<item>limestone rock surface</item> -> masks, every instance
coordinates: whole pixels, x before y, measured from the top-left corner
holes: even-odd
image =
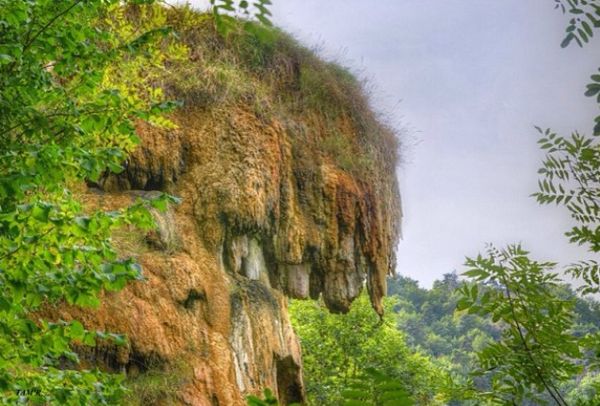
[[[155,213],[159,228],[146,236],[135,232],[115,240],[125,254],[139,258],[146,280],[132,283],[119,293],[106,293],[97,313],[60,308],[59,315],[65,319],[78,316],[88,328],[103,329],[128,334],[130,345],[125,349],[97,348],[88,359],[136,377],[157,369],[179,375],[171,403],[204,406],[244,405],[244,396],[271,387],[283,404],[304,400],[301,349],[287,315],[288,298],[322,298],[332,312],[345,312],[364,287],[368,289],[375,311],[381,312],[386,278],[395,266],[394,249],[399,236],[400,206],[393,135],[372,113],[358,83],[335,65],[322,61],[283,34],[263,52],[256,68],[244,55],[247,38],[222,40],[204,23],[192,22],[182,28],[181,38],[191,45],[190,59],[172,67],[179,77],[165,77],[160,85],[186,103],[169,118],[178,126],[172,130],[139,123],[140,146],[126,163],[124,173],[108,176],[88,191],[86,198],[105,208],[124,206],[143,193],[167,192],[181,198],[182,203],[171,207],[167,213]],[[226,89],[209,82],[216,68],[234,70],[238,79],[230,79]]]

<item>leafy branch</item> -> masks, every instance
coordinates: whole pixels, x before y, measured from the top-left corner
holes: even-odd
[[[487,375],[491,377],[492,391],[482,396],[497,398],[517,404],[530,397],[534,398],[542,392],[547,393],[558,406],[566,406],[567,402],[555,384],[574,375],[581,369],[574,360],[581,356],[579,341],[569,333],[573,325],[573,301],[560,299],[554,293],[560,282],[557,275],[551,272],[555,264],[548,262],[542,263],[530,260],[527,253],[518,245],[512,245],[501,251],[489,245],[486,257],[468,258],[466,264],[469,269],[464,275],[470,278],[474,283],[466,283],[459,290],[461,297],[458,303],[458,309],[483,316],[491,317],[492,321],[500,323],[504,326],[501,340],[488,345],[478,353],[480,369],[474,372],[474,376]]]

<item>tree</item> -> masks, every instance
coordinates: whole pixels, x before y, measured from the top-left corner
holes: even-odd
[[[119,290],[130,280],[141,278],[141,269],[131,258],[119,258],[111,244],[111,232],[116,227],[129,224],[150,228],[152,221],[144,201],[115,212],[86,209],[77,199],[74,189],[83,182],[97,180],[106,170],[119,171],[126,155],[138,142],[134,126],[135,120],[159,120],[160,115],[173,106],[163,100],[135,97],[120,90],[106,75],[109,67],[137,54],[156,36],[166,35],[166,29],[144,32],[123,41],[101,20],[124,3],[117,0],[0,0],[0,341],[0,404],[30,402],[36,404],[116,404],[121,394],[120,377],[87,370],[63,367],[79,360],[71,344],[94,345],[97,339],[109,339],[121,344],[124,338],[115,334],[88,331],[78,322],[52,322],[35,315],[41,306],[64,303],[85,307],[98,306],[98,294],[102,289]],[[164,197],[152,204],[163,207],[168,199]],[[132,0],[125,3],[149,4],[153,1]]]
[[[575,322],[574,310],[575,300],[559,298],[555,293],[561,282],[557,274],[549,272],[555,267],[553,263],[532,261],[520,246],[514,245],[502,250],[490,247],[486,257],[480,256],[475,259],[467,259],[468,271],[464,274],[474,280],[477,284],[464,284],[459,290],[462,296],[457,305],[458,309],[485,316],[490,315],[493,322],[498,322],[504,326],[500,340],[489,344],[477,353],[479,366],[473,376],[491,376],[491,392],[480,393],[481,398],[506,404],[521,405],[525,400],[542,401],[538,394],[545,392],[559,405],[568,405],[558,386],[581,372],[581,365],[575,361],[582,357],[579,340],[572,333]]]
[[[381,393],[376,391],[366,394],[358,389],[370,382],[373,389],[380,383],[392,381],[403,386],[394,390],[402,390],[418,403],[434,404],[436,385],[440,372],[431,365],[427,357],[412,351],[406,345],[404,336],[397,328],[393,311],[394,301],[387,301],[384,319],[380,320],[370,307],[367,295],[361,295],[353,304],[349,313],[345,315],[330,314],[322,303],[293,301],[290,308],[293,325],[300,338],[303,351],[304,374],[308,397],[312,404],[338,404],[347,395],[352,395],[347,391],[359,390],[363,402],[368,400],[376,402]]]
[[[557,274],[551,272],[556,264],[531,261],[521,246],[509,246],[506,250],[489,249],[487,256],[466,260],[469,268],[465,275],[484,285],[486,289],[478,289],[478,284],[465,284],[460,290],[462,297],[458,304],[459,309],[490,316],[504,325],[502,340],[484,347],[479,353],[480,370],[476,374],[492,374],[493,393],[478,395],[493,399],[500,396],[501,401],[517,404],[527,399],[543,401],[538,395],[543,391],[556,405],[569,405],[569,399],[579,404],[597,404],[597,394],[593,390],[585,400],[578,394],[569,398],[562,393],[560,386],[585,367],[589,369],[597,367],[597,360],[587,360],[585,356],[600,347],[600,340],[596,332],[582,334],[574,329],[574,310],[577,300],[562,297],[558,291],[560,280]],[[539,140],[542,149],[547,153],[540,170],[539,191],[533,195],[541,205],[553,203],[567,207],[576,225],[566,234],[572,243],[587,245],[592,253],[600,252],[600,145],[597,140],[575,132],[569,137],[562,137],[550,130],[536,127],[541,136]],[[594,28],[600,28],[600,3],[595,0],[555,0],[555,7],[571,15],[561,47],[566,47],[575,42],[582,48],[594,35]],[[600,271],[597,260],[585,260],[569,266],[566,272],[583,283],[579,290],[582,294],[600,292]],[[600,100],[600,75],[594,74],[584,95]],[[594,136],[600,135],[600,116],[595,118]]]
[[[540,204],[551,204],[562,205],[567,208],[576,225],[566,234],[570,242],[587,246],[592,253],[600,252],[600,143],[596,137],[600,135],[600,115],[595,118],[594,139],[574,131],[569,138],[561,136],[549,129],[536,128],[541,135],[539,142],[542,148],[547,154],[539,171],[542,177],[539,182],[539,191],[533,195]],[[594,34],[593,29],[600,28],[600,2],[596,0],[587,1],[583,0],[555,0],[557,8],[572,16],[566,29],[566,34],[561,46],[566,47],[575,42],[581,47],[588,43]],[[574,277],[583,280],[584,284],[580,290],[583,294],[600,292],[600,268],[597,260],[584,260],[570,266],[566,271]],[[600,74],[592,74],[585,95],[596,99],[600,107]]]

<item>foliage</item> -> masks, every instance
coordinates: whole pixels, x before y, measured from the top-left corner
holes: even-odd
[[[480,397],[480,393],[490,392],[492,387],[492,370],[484,375],[471,373],[480,368],[478,356],[488,345],[501,340],[501,334],[506,325],[500,319],[494,322],[491,314],[471,313],[465,310],[456,311],[457,303],[467,291],[471,301],[472,285],[476,285],[479,294],[490,288],[499,288],[499,285],[490,285],[483,282],[470,281],[467,288],[461,287],[462,283],[455,273],[448,273],[440,280],[435,281],[431,289],[420,288],[417,281],[401,276],[396,276],[388,280],[388,294],[396,300],[394,310],[397,314],[398,328],[406,334],[408,344],[413,348],[422,352],[430,357],[432,363],[449,372],[445,379],[440,379],[439,384],[447,399],[452,399],[448,405],[479,405],[494,400]],[[562,283],[549,289],[552,297],[573,302],[574,324],[571,330],[572,335],[585,341],[596,334],[600,328],[600,303],[590,298],[582,298],[568,285]],[[571,399],[585,400],[590,406],[595,404],[592,399],[595,393],[593,384],[596,374],[590,367],[594,354],[586,350],[584,357],[586,364],[583,373],[572,376],[561,384],[559,388],[566,396],[569,404],[576,404]],[[520,405],[539,405],[538,401],[524,399]],[[552,398],[546,394],[541,394],[542,401],[552,402]]]
[[[491,392],[479,392],[477,396],[501,403],[520,404],[525,401],[544,402],[550,400],[557,405],[580,404],[597,404],[595,377],[592,369],[597,367],[597,359],[586,359],[600,348],[597,332],[582,331],[577,328],[574,311],[578,301],[560,294],[561,279],[553,271],[555,264],[532,261],[520,246],[514,245],[502,250],[489,247],[487,256],[466,260],[469,270],[465,273],[474,283],[465,284],[460,290],[462,296],[457,305],[459,309],[490,317],[502,326],[502,336],[499,341],[486,345],[478,354],[479,368],[474,375],[491,376]],[[568,209],[576,224],[567,234],[570,242],[588,246],[593,253],[600,252],[600,236],[598,194],[600,158],[598,141],[575,132],[569,137],[560,136],[550,130],[536,127],[541,136],[539,142],[546,155],[540,173],[539,190],[534,195],[539,203],[563,205]],[[600,28],[600,4],[594,0],[555,0],[557,9],[572,16],[561,46],[565,47],[574,41],[581,47],[593,37],[593,28]],[[597,261],[591,260],[572,264],[566,272],[584,283],[579,289],[583,294],[600,292],[600,274]],[[600,101],[600,75],[594,74],[585,94]],[[582,396],[581,385],[567,393],[568,382],[583,371],[583,379],[589,380]],[[594,135],[600,135],[600,116],[595,119]],[[546,393],[546,399],[539,395]]]
[[[395,378],[380,372],[372,368],[367,368],[362,376],[355,379],[349,384],[348,388],[342,391],[343,403],[344,406],[410,406],[414,404],[404,385]]]
[[[418,282],[404,276],[396,276],[388,280],[388,289],[387,326],[396,325],[408,346],[422,360],[412,365],[420,364],[437,372],[430,373],[420,380],[425,388],[438,394],[434,396],[416,398],[417,404],[434,404],[441,401],[448,405],[478,405],[501,401],[491,396],[493,371],[472,375],[473,370],[481,369],[478,356],[487,346],[502,341],[502,332],[507,324],[500,319],[493,321],[492,315],[479,312],[455,311],[464,289],[456,273],[450,273],[434,283],[432,289],[425,289],[418,286]],[[365,401],[377,400],[377,394],[366,390],[374,387],[368,366],[354,378],[341,379],[352,364],[345,362],[340,353],[358,354],[364,340],[373,335],[368,329],[355,327],[366,324],[355,317],[345,325],[343,315],[330,316],[316,304],[292,302],[291,315],[302,341],[306,383],[311,404],[340,404],[351,396],[359,396]],[[600,304],[592,299],[578,297],[568,285],[558,283],[549,287],[549,292],[553,298],[572,304],[573,316],[573,328],[569,331],[574,337],[583,339],[597,333],[600,326]],[[594,405],[593,398],[596,392],[593,385],[595,374],[586,363],[585,371],[580,374],[573,374],[560,382],[559,389],[571,404]],[[553,399],[543,392],[536,400],[524,397],[520,405],[537,405]],[[487,289],[500,287],[476,281],[469,283],[469,299],[472,294],[472,285],[478,285],[477,292],[483,295]],[[395,379],[393,368],[384,374],[411,394],[405,379]],[[365,307],[365,315],[375,326],[378,322],[374,315],[369,319],[371,310]],[[353,343],[341,333],[342,329],[348,329],[347,335],[354,331]],[[373,362],[378,359],[376,355],[367,355],[363,358]],[[340,321],[336,324],[326,321],[332,317]],[[579,398],[580,404],[569,400]],[[314,314],[315,310],[319,310],[319,319]],[[392,366],[396,361],[387,361]],[[298,320],[302,320],[302,325],[298,326]]]
[[[557,297],[552,290],[560,286],[557,274],[550,272],[556,264],[531,261],[521,246],[515,245],[502,250],[489,246],[487,257],[479,256],[475,259],[467,259],[468,270],[465,275],[482,284],[465,284],[459,290],[462,296],[458,303],[457,309],[483,315],[490,315],[493,321],[503,324],[502,338],[498,341],[489,344],[478,353],[479,369],[475,371],[476,375],[491,374],[492,392],[485,394],[501,403],[521,404],[524,399],[540,399],[537,395],[545,390],[558,405],[566,405],[565,399],[558,388],[559,383],[566,381],[580,372],[582,367],[574,362],[582,356],[577,338],[572,333],[574,322],[574,301]]]
[[[577,406],[587,406],[600,404],[600,376],[594,372],[583,376],[577,386],[570,390],[567,394],[566,399],[568,403]]]
[[[573,40],[581,47],[593,37],[593,28],[600,28],[600,3],[596,0],[555,0],[555,8],[559,9],[564,13],[568,13],[572,15],[566,30],[565,36],[560,47],[567,47]]]
[[[432,358],[436,363],[449,370],[453,375],[466,377],[476,364],[475,352],[487,343],[498,339],[500,335],[500,330],[497,324],[486,318],[478,315],[455,311],[460,294],[456,289],[461,285],[456,273],[445,274],[442,280],[435,281],[431,289],[420,288],[417,281],[399,275],[388,280],[388,295],[393,296],[396,301],[394,311],[397,315],[398,328],[407,335],[407,343]]]
[[[570,242],[587,246],[592,253],[600,252],[600,227],[599,192],[600,148],[597,138],[591,138],[574,131],[569,138],[558,135],[549,129],[544,130],[536,127],[541,136],[539,142],[546,155],[539,172],[542,178],[539,182],[539,191],[534,195],[539,203],[563,205],[570,213],[576,225],[566,234]],[[574,41],[581,47],[593,37],[593,29],[600,27],[600,4],[596,1],[569,0],[565,3],[557,0],[557,8],[572,15],[561,46],[565,47]],[[566,272],[582,283],[578,290],[583,294],[600,293],[600,271],[596,259],[580,261],[567,267]],[[579,386],[568,393],[567,401],[573,404],[598,404],[598,388],[597,379],[593,371],[598,365],[597,356],[587,361],[590,365]],[[587,353],[597,354],[600,343],[598,333],[581,335],[580,344],[587,347]],[[595,97],[600,104],[600,75],[593,74],[585,92],[586,97]],[[594,136],[600,135],[600,115],[595,118]]]
[[[542,134],[539,142],[547,154],[539,173],[543,176],[539,183],[539,191],[534,195],[539,203],[563,205],[568,209],[576,225],[566,234],[571,242],[587,246],[593,253],[600,252],[600,207],[598,203],[600,195],[600,145],[597,138],[590,138],[575,131],[570,137],[560,136],[548,129],[535,128]],[[566,47],[574,40],[579,46],[583,46],[593,35],[593,29],[600,27],[600,5],[597,1],[573,0],[564,1],[556,0],[556,7],[572,15],[561,46]],[[600,291],[600,270],[597,260],[583,260],[571,266],[566,271],[575,278],[583,279],[584,284],[580,289],[582,293],[596,293]],[[596,98],[600,104],[600,74],[593,74],[584,95]],[[600,115],[595,119],[594,136],[600,135]]]
[[[246,0],[210,0],[214,20],[218,31],[222,34],[226,35],[235,30],[239,27],[236,17],[248,20],[256,20],[263,25],[246,24],[244,28],[260,35],[269,35],[269,31],[267,27],[272,24],[270,19],[271,13],[268,7],[272,4],[270,0],[256,0],[252,1]]]
[[[543,135],[540,139],[541,148],[548,152],[539,173],[544,177],[539,182],[540,191],[534,194],[538,202],[542,204],[562,204],[568,209],[577,225],[570,230],[566,234],[570,242],[585,245],[594,253],[600,252],[600,207],[598,203],[600,196],[599,180],[600,160],[600,145],[597,139],[588,138],[576,132],[572,134],[570,138],[560,136],[548,129],[542,131],[539,127],[539,132]],[[573,277],[582,279],[585,283],[580,289],[583,294],[600,292],[600,269],[597,261],[592,259],[571,265],[567,270]]]
[[[277,400],[270,389],[266,388],[263,392],[264,398],[262,399],[254,395],[250,395],[246,398],[248,406],[258,406],[279,405]]]
[[[64,369],[64,360],[77,362],[78,357],[71,347],[72,343],[94,346],[97,338],[109,339],[122,344],[123,337],[112,334],[88,331],[78,322],[51,322],[35,315],[42,305],[65,303],[85,307],[96,307],[99,303],[98,294],[102,289],[119,290],[130,280],[141,278],[140,267],[131,259],[119,258],[111,244],[111,233],[115,228],[132,224],[145,229],[153,225],[147,209],[149,202],[140,201],[131,207],[111,212],[86,210],[76,199],[72,186],[88,180],[95,181],[107,170],[118,171],[125,156],[138,142],[134,129],[134,120],[161,122],[161,114],[174,106],[157,97],[138,98],[118,88],[107,75],[111,67],[142,52],[155,37],[165,35],[168,30],[141,31],[124,40],[100,21],[124,3],[116,0],[40,0],[34,1],[0,0],[0,190],[0,387],[2,404],[30,402],[36,404],[115,404],[122,393],[121,378],[87,370]],[[162,208],[170,198],[163,197],[152,204]],[[152,3],[138,0],[128,3]]]
[[[366,295],[361,295],[354,303],[349,313],[345,315],[330,314],[323,304],[300,301],[293,301],[290,307],[292,322],[300,338],[303,351],[304,376],[310,405],[332,405],[342,403],[344,391],[352,389],[352,385],[371,382],[374,377],[369,371],[375,370],[399,384],[417,404],[433,404],[436,390],[436,375],[441,374],[425,356],[408,348],[403,334],[397,330],[393,312],[393,301],[386,301],[386,315],[383,320],[379,319],[370,306]]]
[[[133,406],[153,405],[159,402],[168,402],[171,404],[176,402],[178,393],[183,385],[189,383],[190,369],[183,360],[179,360],[172,365],[151,365],[150,368],[137,376],[129,377],[125,382],[128,391],[124,398],[124,403]]]

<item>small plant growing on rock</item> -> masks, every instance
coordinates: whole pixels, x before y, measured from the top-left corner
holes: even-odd
[[[248,406],[278,406],[279,404],[271,389],[267,388],[263,390],[263,394],[264,398],[260,398],[256,396],[251,395],[246,398]],[[297,403],[293,403],[288,406],[301,406]]]

